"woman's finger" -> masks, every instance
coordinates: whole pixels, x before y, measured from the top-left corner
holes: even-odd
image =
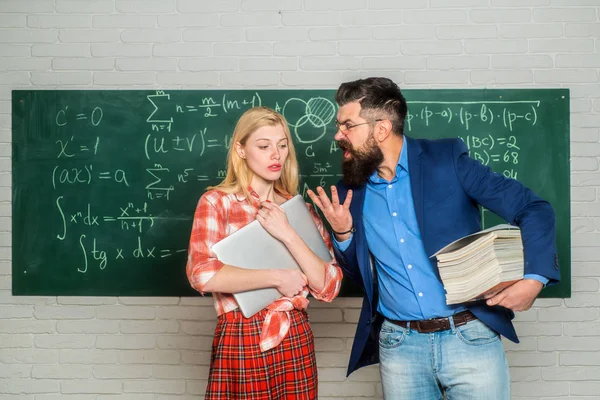
[[[263,217],[259,214],[257,214],[256,219],[257,220],[258,220],[261,225],[265,225],[263,224],[267,221],[265,221],[264,217]]]
[[[266,219],[269,215],[267,211],[268,210],[260,209],[257,214],[257,218],[259,216],[264,219]]]
[[[269,202],[265,201],[263,201],[262,203],[261,201],[260,207],[261,209],[265,209],[272,210],[274,207],[274,203]]]

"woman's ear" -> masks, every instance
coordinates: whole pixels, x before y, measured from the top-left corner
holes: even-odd
[[[235,145],[235,149],[237,153],[240,158],[245,159],[245,152],[243,147],[240,142],[236,142]]]

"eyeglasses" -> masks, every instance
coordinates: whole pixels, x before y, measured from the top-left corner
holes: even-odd
[[[376,119],[376,120],[364,122],[364,123],[355,124],[351,124],[347,122],[345,123],[340,124],[340,123],[336,121],[335,125],[336,127],[342,134],[347,135],[351,129],[352,129],[359,126],[378,122],[383,121],[383,119]]]

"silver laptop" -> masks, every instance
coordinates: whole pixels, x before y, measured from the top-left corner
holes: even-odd
[[[283,243],[273,237],[255,220],[212,246],[211,249],[220,261],[226,264],[247,269],[301,269]],[[302,196],[299,194],[281,205],[285,212],[289,222],[311,250],[319,257],[326,262],[332,261],[332,257],[311,216]],[[265,288],[233,294],[243,315],[247,318],[253,315],[281,297],[281,293],[276,288]]]

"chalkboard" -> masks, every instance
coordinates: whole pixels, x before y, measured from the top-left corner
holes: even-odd
[[[296,146],[301,169],[301,193],[316,186],[334,184],[340,177],[341,154],[333,140],[337,107],[333,100],[334,90],[187,90],[183,91],[95,90],[23,91],[13,91],[13,196],[12,207],[13,295],[54,295],[189,296],[197,294],[188,284],[185,274],[188,240],[195,206],[205,187],[218,183],[225,176],[225,159],[234,125],[242,113],[252,106],[265,105],[280,111],[287,118]],[[562,283],[543,292],[546,297],[570,297],[569,105],[569,91],[564,89],[527,90],[405,90],[409,108],[405,133],[416,138],[461,137],[468,145],[471,155],[504,175],[521,181],[553,204],[556,211],[559,253],[562,275]],[[490,212],[482,210],[485,227],[502,222]],[[357,288],[345,282],[341,294],[347,296],[361,296]]]

